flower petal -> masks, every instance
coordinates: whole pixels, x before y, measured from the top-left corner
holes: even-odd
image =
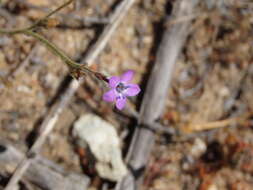
[[[127,82],[131,80],[132,80],[134,73],[134,71],[133,70],[129,70],[124,73],[123,74],[121,77],[121,81]]]
[[[116,102],[116,107],[118,110],[122,110],[125,106],[126,102],[126,97],[121,97],[117,99]]]
[[[125,92],[124,95],[129,96],[135,96],[141,91],[140,87],[136,84],[131,84],[127,85],[128,87]]]
[[[116,76],[112,76],[109,80],[109,85],[111,88],[115,88],[118,84],[120,81],[120,77]]]
[[[116,98],[117,95],[114,89],[110,89],[112,90],[106,92],[105,94],[104,92],[103,99],[104,101],[109,102],[113,102]]]

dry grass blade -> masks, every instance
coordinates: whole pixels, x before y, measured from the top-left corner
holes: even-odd
[[[247,122],[248,121],[248,117],[251,116],[251,113],[236,117],[234,117],[222,120],[210,122],[205,123],[193,124],[189,124],[184,127],[184,131],[189,133],[194,132],[209,130],[214,129],[222,128],[227,127],[233,124],[242,124]]]

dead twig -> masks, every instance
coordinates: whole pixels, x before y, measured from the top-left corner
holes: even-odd
[[[190,15],[185,15],[179,18],[173,20],[169,20],[168,23],[164,24],[167,26],[165,27],[169,27],[173,25],[181,22],[190,21],[199,17],[201,17],[203,19],[207,18],[209,15],[206,13],[194,13]]]
[[[186,38],[189,33],[188,28],[190,26],[190,22],[185,21],[174,24],[165,31],[162,41],[158,50],[156,62],[148,82],[147,89],[145,92],[144,98],[142,102],[139,120],[128,152],[127,159],[131,172],[117,184],[116,189],[119,190],[131,190],[138,189],[139,185],[142,184],[144,171],[154,144],[155,136],[154,131],[142,126],[146,126],[156,121],[161,115],[163,111],[169,88],[174,66],[185,42]],[[191,1],[187,0],[176,1],[173,12],[173,19],[181,18],[183,16],[192,14],[195,6],[198,2],[198,0]]]
[[[110,16],[110,22],[105,28],[98,40],[90,50],[87,55],[83,60],[81,63],[91,65],[98,55],[104,48],[115,31],[125,16],[127,12],[133,4],[136,1],[134,0],[125,0],[121,2],[121,3],[116,9],[114,13]]]
[[[48,114],[43,121],[41,127],[40,125],[40,130],[38,138],[28,152],[26,157],[19,164],[16,169],[9,182],[5,188],[5,190],[12,190],[14,187],[31,164],[34,159],[33,157],[36,156],[47,137],[50,134],[54,127],[56,122],[57,122],[62,111],[68,104],[79,86],[85,79],[82,78],[78,80],[73,79],[70,83],[67,89],[61,96],[58,102],[54,104],[54,105],[50,110]],[[87,55],[83,60],[82,63],[86,63],[88,66],[92,64],[99,54],[104,48],[120,23],[123,19],[129,9],[133,4],[135,0],[124,0],[116,9],[114,13],[111,16],[111,21],[105,28],[98,40],[90,50]]]
[[[73,173],[66,175],[67,173],[63,168],[53,162],[42,157],[38,156],[32,163],[28,170],[24,175],[26,179],[40,187],[44,189],[55,189],[78,190],[84,190],[88,188],[89,182],[89,177],[79,174]],[[2,151],[0,153],[0,164],[1,168],[6,168],[9,173],[11,169],[12,171],[16,167],[18,162],[19,162],[23,159],[25,155],[13,146],[6,141],[0,138],[0,146]]]
[[[29,53],[27,57],[13,70],[8,74],[7,79],[7,80],[11,80],[9,79],[15,77],[18,73],[22,72],[24,69],[29,63],[32,57],[34,57],[35,54],[37,50],[39,45],[37,44],[36,44]]]
[[[57,26],[60,26],[72,28],[77,28],[75,27],[81,28],[94,24],[105,24],[109,23],[109,19],[108,18],[92,17],[85,17],[81,16],[71,13],[66,14],[62,13],[58,13],[55,15],[58,15],[64,23],[61,23]],[[46,7],[37,6],[30,3],[24,0],[15,0],[16,2],[26,6],[28,8],[33,9],[44,12],[50,12],[50,9]]]
[[[253,114],[249,113],[246,114],[241,116],[229,118],[227,119],[216,121],[206,123],[194,124],[193,123],[191,124],[186,125],[183,130],[187,132],[195,132],[208,130],[227,127],[230,125],[235,124],[242,124],[247,122],[249,116]]]
[[[16,22],[13,18],[13,15],[9,13],[9,12],[2,8],[0,8],[0,17],[2,17],[6,19],[7,21],[7,26],[10,27],[14,26]]]

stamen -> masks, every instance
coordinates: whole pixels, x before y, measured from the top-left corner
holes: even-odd
[[[122,93],[125,89],[129,88],[122,83],[119,83],[116,87],[116,91],[119,93]]]

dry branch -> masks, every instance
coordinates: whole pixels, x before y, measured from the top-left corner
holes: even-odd
[[[44,189],[50,189],[83,190],[87,189],[89,182],[89,178],[83,175],[74,173],[69,174],[62,168],[53,162],[46,159],[40,156],[38,156],[31,164],[28,170],[24,173],[24,177],[34,184]],[[18,150],[13,146],[3,140],[0,141],[1,150],[5,150],[0,152],[0,164],[1,168],[9,168],[9,170],[16,167],[18,162],[19,162],[23,159],[25,155]],[[12,171],[7,171],[10,172]]]
[[[26,58],[12,71],[8,74],[8,79],[9,81],[11,77],[16,77],[17,74],[22,72],[26,66],[30,63],[31,58],[34,57],[34,56],[36,53],[39,46],[40,45],[36,44],[32,47],[32,50],[31,50]]]
[[[81,28],[94,24],[106,24],[110,21],[109,20],[108,18],[90,17],[89,16],[85,17],[77,15],[74,13],[70,13],[66,14],[62,13],[56,13],[57,17],[58,15],[61,22],[59,25],[60,26],[71,28]],[[50,9],[45,7],[39,6],[34,5],[25,0],[14,0],[18,3],[27,7],[28,8],[33,9],[44,12],[50,12]]]
[[[148,126],[156,121],[161,115],[165,106],[165,102],[168,95],[168,90],[170,85],[171,77],[173,73],[173,68],[182,49],[189,31],[190,21],[187,21],[174,24],[165,31],[162,41],[158,50],[156,62],[149,79],[147,87],[141,107],[140,116],[138,122],[139,124],[136,129],[134,135],[127,157],[127,159],[131,172],[117,185],[116,189],[127,190],[131,190],[138,189],[138,186],[142,183],[144,171],[154,144],[155,136],[154,132],[147,127],[142,126]],[[181,0],[176,2],[173,11],[172,20],[188,15],[192,15],[194,8],[198,1],[198,0]]]
[[[253,114],[250,112],[245,114],[244,114],[237,117],[232,117],[227,119],[215,121],[204,123],[191,123],[184,126],[183,130],[188,133],[191,133],[201,131],[210,130],[215,129],[222,128],[230,126],[234,124],[240,125],[241,124],[246,124],[249,120],[248,118]]]
[[[45,141],[48,135],[50,134],[59,118],[59,117],[63,110],[68,104],[81,83],[85,80],[82,78],[78,80],[73,79],[70,84],[66,91],[62,95],[58,102],[56,102],[50,110],[48,114],[43,121],[40,129],[40,133],[38,138],[27,154],[29,156],[35,154],[35,155],[39,152],[41,147]],[[87,55],[83,60],[82,63],[86,63],[87,65],[91,65],[93,61],[94,61],[104,48],[120,23],[123,19],[129,9],[133,4],[136,0],[123,0],[120,4],[115,11],[111,16],[110,22],[105,28],[103,32],[98,40],[90,50]],[[34,160],[34,158],[29,158],[25,157],[18,166],[6,187],[5,186],[5,190],[12,190],[13,188],[18,182]]]

